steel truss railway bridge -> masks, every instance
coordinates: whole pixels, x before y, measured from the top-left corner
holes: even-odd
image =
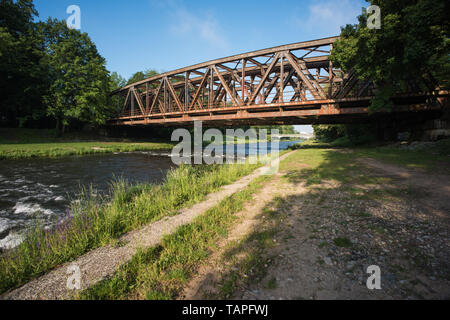
[[[330,61],[329,56],[337,37],[321,39],[280,46],[209,61],[162,74],[122,87],[112,93],[118,110],[118,116],[109,121],[109,125],[144,125],[189,126],[195,121],[203,121],[206,126],[254,125],[263,124],[299,124],[352,122],[368,116],[368,107],[377,89],[370,79],[362,80],[358,79],[353,71],[345,74]],[[448,97],[449,92],[441,90],[431,83],[422,84],[410,83],[408,90],[393,99],[396,113],[426,112],[440,109]]]

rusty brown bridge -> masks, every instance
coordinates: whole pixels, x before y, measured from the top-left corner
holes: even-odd
[[[338,36],[280,46],[218,59],[158,75],[123,87],[113,92],[119,115],[108,123],[112,125],[148,125],[187,126],[196,121],[202,121],[207,125],[227,126],[232,125],[338,123],[349,122],[368,116],[368,107],[377,89],[371,80],[360,80],[352,70],[346,74],[334,66],[328,57]],[[441,108],[443,101],[448,95],[448,91],[442,91],[433,84],[425,82],[425,84],[410,83],[407,90],[393,99],[396,113],[424,112]]]

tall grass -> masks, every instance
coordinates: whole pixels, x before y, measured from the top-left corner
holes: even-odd
[[[113,242],[122,235],[145,224],[158,220],[169,215],[174,215],[182,208],[187,207],[202,200],[209,193],[215,191],[224,185],[229,184],[254,170],[259,165],[243,164],[245,165],[185,166],[169,171],[164,182],[160,185],[150,184],[132,185],[123,180],[117,180],[111,184],[111,195],[109,199],[94,197],[89,189],[84,191],[80,201],[75,203],[63,218],[50,230],[45,230],[42,226],[38,226],[29,232],[24,242],[14,249],[3,253],[0,259],[0,294],[16,287],[35,277],[39,276],[61,264],[72,260],[93,249]]]
[[[225,199],[202,215],[196,218],[193,223],[180,227],[175,233],[165,236],[159,246],[140,250],[128,263],[123,266],[110,278],[102,281],[81,293],[78,298],[92,300],[108,300],[134,298],[156,300],[167,300],[177,298],[185,285],[196,271],[198,267],[213,251],[218,241],[226,236],[236,218],[234,214],[243,209],[245,202],[250,201],[254,193],[260,189],[269,178],[265,176],[257,179],[243,190]]]

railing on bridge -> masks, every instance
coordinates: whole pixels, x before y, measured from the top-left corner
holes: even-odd
[[[370,80],[360,81],[353,72],[346,74],[333,66],[329,56],[337,37],[323,39],[286,45],[211,61],[165,73],[121,88],[114,92],[119,113],[117,118],[112,121],[116,124],[173,124],[197,120],[206,120],[220,122],[226,124],[231,121],[246,120],[252,123],[269,119],[279,118],[281,123],[286,123],[286,117],[300,119],[307,116],[334,115],[346,113],[367,113],[367,104],[376,89]],[[353,108],[345,109],[346,104]]]

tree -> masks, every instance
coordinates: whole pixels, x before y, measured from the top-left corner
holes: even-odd
[[[140,71],[138,72],[137,72],[131,76],[127,83],[127,85],[144,80],[146,77],[144,72]]]
[[[151,69],[149,69],[145,71],[145,78],[148,78],[153,77],[159,75],[159,72],[155,70]]]
[[[285,126],[281,126],[280,131],[283,134],[297,134],[296,130],[295,130],[294,126],[290,125],[283,125]]]
[[[104,123],[109,116],[111,111],[108,101],[111,84],[105,65],[105,60],[98,52],[96,47],[87,34],[67,27],[66,22],[50,19],[46,22],[38,24],[41,33],[46,54],[44,58],[48,73],[50,85],[47,93],[44,97],[44,101],[47,108],[47,114],[57,119],[57,128],[60,132],[64,132],[65,128],[73,122],[89,122],[99,124]]]
[[[116,72],[112,72],[114,73],[111,73],[110,78],[111,85],[110,90],[113,91],[122,87],[126,85],[128,81]]]
[[[149,69],[145,71],[140,71],[133,74],[129,79],[126,84],[127,85],[128,85],[147,79],[158,75],[160,74],[156,71],[157,70]]]
[[[8,0],[0,0],[0,27],[7,28],[11,35],[17,38],[28,33],[32,25],[32,21],[34,17],[38,15],[38,14],[34,7],[32,0],[20,0],[16,1]]]
[[[18,119],[20,126],[29,119],[38,119],[46,115],[43,107],[41,98],[46,88],[46,83],[41,79],[45,77],[45,70],[41,64],[43,53],[40,39],[39,39],[33,19],[37,13],[31,0],[21,0],[17,1],[7,0],[0,0],[0,89],[2,94],[0,94],[0,112],[10,123],[15,124]]]
[[[313,125],[314,131],[315,136],[317,140],[327,142],[331,142],[346,135],[346,126],[344,125]]]
[[[357,145],[369,143],[374,142],[377,138],[377,132],[375,124],[339,124],[337,125],[313,125],[315,137],[318,141],[335,143],[339,141],[348,145]]]
[[[379,6],[381,10],[382,20],[381,30],[367,28],[368,13],[363,13],[358,19],[360,24],[343,26],[340,39],[335,43],[331,58],[335,65],[346,71],[353,69],[360,79],[370,79],[374,81],[379,89],[369,108],[373,111],[391,107],[391,97],[412,85],[425,90],[432,90],[437,85],[449,88],[450,62],[449,20],[447,16],[449,11],[449,2],[444,0],[371,0],[370,4]]]

